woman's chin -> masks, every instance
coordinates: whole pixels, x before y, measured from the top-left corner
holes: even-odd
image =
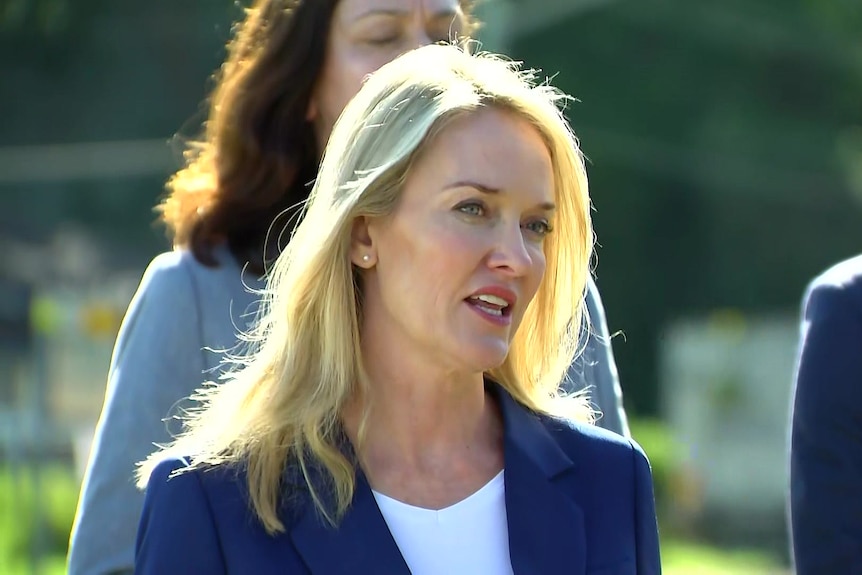
[[[469,365],[474,370],[478,372],[486,372],[497,368],[501,366],[507,358],[509,350],[509,346],[507,342],[502,342],[495,344],[483,341],[481,345],[474,344],[469,346],[465,346],[461,348],[461,353],[465,364]]]

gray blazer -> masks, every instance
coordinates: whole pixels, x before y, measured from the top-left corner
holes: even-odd
[[[627,437],[631,436],[623,403],[623,397],[612,349],[604,308],[597,287],[590,277],[586,297],[589,331],[583,353],[575,359],[568,371],[564,387],[574,389],[588,389],[593,405],[601,413],[596,425]]]
[[[234,348],[238,329],[246,329],[254,318],[256,296],[246,288],[262,288],[260,280],[242,271],[225,248],[218,252],[219,268],[204,267],[186,250],[162,254],[151,262],[129,307],[117,338],[109,371],[105,400],[94,438],[71,535],[68,563],[69,575],[99,575],[132,573],[136,532],[144,494],[136,489],[133,479],[134,465],[154,450],[154,444],[168,442],[180,427],[178,422],[164,419],[179,412],[184,400],[205,381],[218,378],[221,356],[213,351]],[[588,303],[594,331],[584,355],[572,367],[569,379],[578,386],[591,385],[595,404],[604,414],[598,424],[625,435],[628,431],[602,307],[595,287],[591,282]]]

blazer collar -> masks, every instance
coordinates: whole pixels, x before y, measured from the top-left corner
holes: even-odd
[[[530,411],[519,403],[501,386],[493,382],[488,382],[486,388],[491,395],[497,399],[503,417],[506,467],[510,467],[509,455],[524,456],[548,478],[552,479],[565,472],[573,469],[577,466],[560,447],[538,415]],[[567,424],[560,422],[560,427]]]
[[[290,533],[294,545],[313,575],[367,574],[410,575],[410,571],[399,550],[378,507],[372,491],[363,473],[357,470],[356,486],[351,506],[337,526],[331,526],[321,517],[314,506],[308,503],[304,512]]]
[[[586,542],[583,512],[570,494],[577,489],[575,479],[577,466],[552,437],[544,421],[518,403],[500,385],[492,384],[489,389],[498,399],[505,425],[505,493],[511,564],[516,575],[555,573],[582,575],[586,568]]]
[[[519,404],[499,385],[489,382],[488,391],[499,401],[504,423],[505,491],[511,562],[515,575],[526,575],[563,572],[580,575],[585,571],[586,549],[583,513],[563,487],[570,479],[576,465],[562,450],[539,418]],[[354,498],[351,506],[337,527],[332,527],[320,518],[313,505],[305,505],[289,534],[294,545],[313,575],[335,575],[343,573],[385,573],[389,575],[411,575],[409,570],[385,522],[364,474],[358,469]]]

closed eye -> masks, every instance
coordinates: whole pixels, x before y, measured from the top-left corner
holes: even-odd
[[[366,42],[371,45],[378,46],[383,46],[393,44],[401,39],[396,35],[391,35],[393,36],[377,37],[368,39]]]

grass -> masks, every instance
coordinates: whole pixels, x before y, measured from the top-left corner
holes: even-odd
[[[66,575],[66,558],[62,555],[54,555],[44,558],[38,572],[34,569],[32,563],[28,560],[18,560],[8,565],[4,565],[0,562],[0,566],[4,575],[33,575],[37,573],[40,575]]]
[[[781,565],[779,561],[763,551],[743,549],[727,550],[692,542],[677,540],[669,540],[662,543],[663,575],[789,575],[790,571]]]
[[[13,469],[8,466],[0,466],[0,573],[7,575],[28,575],[36,573],[32,568],[31,556],[34,546],[34,535],[38,532],[41,538],[39,548],[45,559],[38,575],[52,575],[65,572],[65,558],[79,490],[78,479],[71,470],[61,465],[49,465],[42,468],[36,485],[37,478],[32,469],[18,468]],[[33,512],[39,503],[41,521],[37,524]]]
[[[704,545],[679,541],[670,541],[663,544],[663,575],[790,575],[789,571],[783,568],[774,560],[760,552],[747,550],[720,550]],[[65,571],[65,556],[49,556],[43,563],[40,575],[63,575]],[[4,575],[31,575],[33,571],[28,561],[19,561],[2,568]]]

